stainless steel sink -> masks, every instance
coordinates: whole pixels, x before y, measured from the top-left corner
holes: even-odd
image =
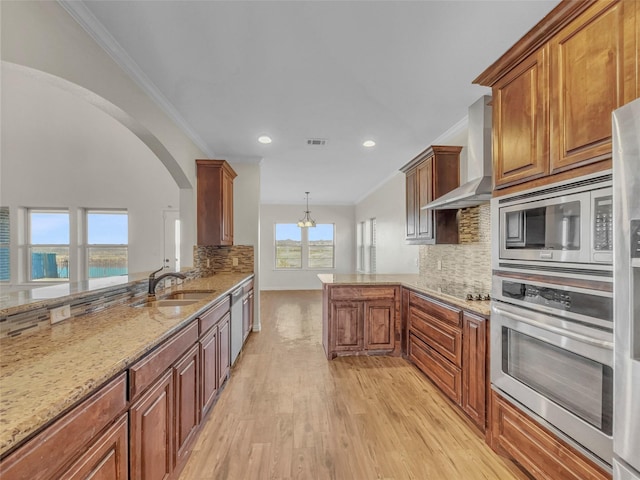
[[[200,301],[196,299],[164,299],[160,300],[146,301],[139,303],[130,305],[133,307],[152,307],[156,308],[165,307],[178,307],[191,305]]]
[[[175,292],[169,295],[166,299],[187,300],[198,300],[207,299],[211,297],[215,293],[215,289],[210,291],[183,291]]]

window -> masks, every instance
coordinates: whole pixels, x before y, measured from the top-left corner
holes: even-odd
[[[295,224],[275,224],[275,269],[298,269],[302,268],[302,229]]]
[[[87,270],[88,278],[97,278],[128,274],[128,215],[126,211],[109,211],[87,210]]]
[[[9,207],[0,207],[0,281],[10,281],[10,248],[9,250],[10,242],[10,230]]]
[[[29,266],[29,279],[35,281],[57,281],[69,279],[69,249],[70,227],[68,211],[36,210],[28,210]]]
[[[330,269],[335,267],[335,228],[334,224],[317,224],[316,227],[301,228],[294,224],[275,224],[275,269]]]
[[[357,272],[364,272],[365,268],[364,265],[364,242],[365,222],[358,222],[357,227]]]
[[[308,268],[312,269],[329,268],[334,268],[334,224],[317,224],[315,228],[307,228],[308,238]]]
[[[370,232],[369,255],[369,273],[376,273],[376,235],[377,237],[376,228],[376,218],[371,218],[369,222],[370,224]]]

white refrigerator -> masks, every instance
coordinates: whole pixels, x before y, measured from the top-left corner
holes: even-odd
[[[613,112],[613,145],[614,257],[614,412],[613,434],[614,442],[613,480],[640,480],[640,98]]]

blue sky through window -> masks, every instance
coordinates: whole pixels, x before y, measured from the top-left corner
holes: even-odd
[[[276,224],[276,240],[288,240],[301,241],[301,228],[296,225],[298,224]]]
[[[88,213],[88,243],[93,245],[110,244],[128,244],[128,215],[125,213]]]
[[[326,240],[333,240],[333,236],[334,224],[317,224],[315,228],[308,228],[308,235],[309,241]]]
[[[31,221],[30,226],[31,244],[69,244],[70,233],[69,230],[69,214],[60,212],[30,212]]]

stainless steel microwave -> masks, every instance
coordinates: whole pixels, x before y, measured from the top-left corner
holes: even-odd
[[[586,177],[544,187],[497,199],[499,220],[499,261],[527,261],[584,264],[598,264],[611,265],[613,260],[613,211],[611,173],[603,175]]]

